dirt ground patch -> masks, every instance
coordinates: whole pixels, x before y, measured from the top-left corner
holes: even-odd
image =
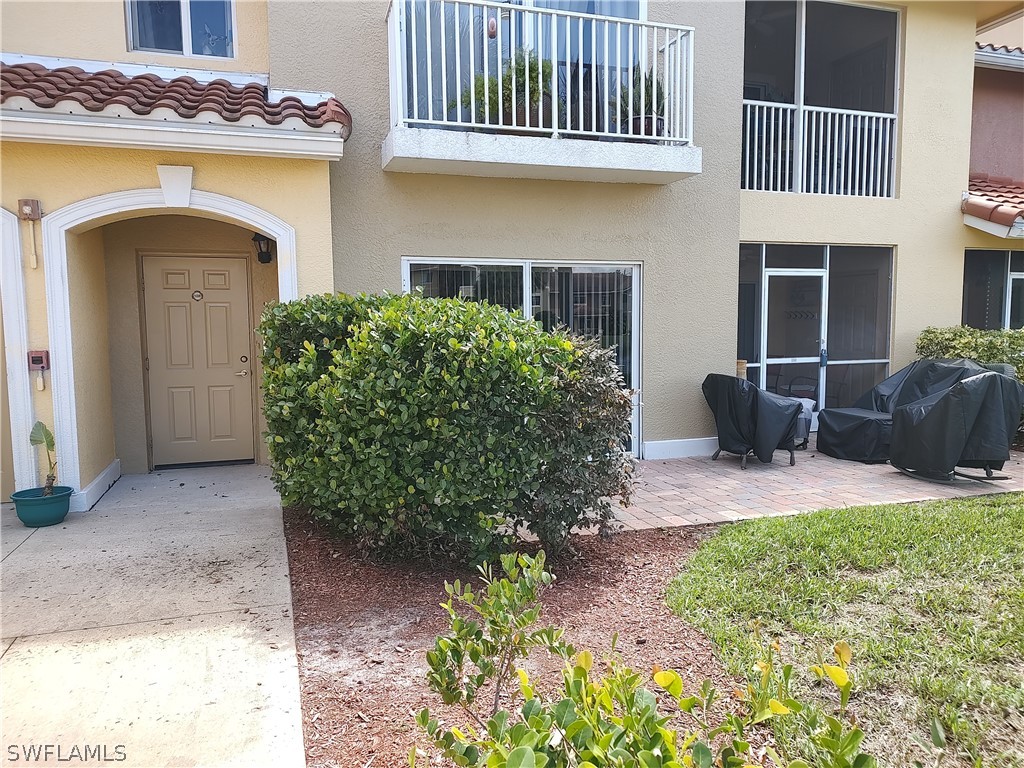
[[[377,564],[362,559],[349,545],[333,540],[301,513],[287,509],[285,516],[299,662],[307,764],[312,768],[399,768],[407,764],[409,749],[421,741],[412,715],[425,705],[444,717],[437,698],[426,688],[424,654],[446,626],[440,608],[445,580],[476,578],[473,570],[405,563]],[[683,562],[708,533],[708,529],[684,528],[621,533],[607,540],[588,535],[577,540],[578,556],[550,564],[558,582],[545,596],[543,621],[566,628],[568,640],[580,648],[589,648],[598,656],[608,651],[614,633],[618,633],[618,653],[624,662],[639,670],[649,670],[655,664],[675,669],[693,686],[708,677],[725,693],[733,689],[735,681],[724,672],[704,635],[672,614],[664,603],[664,588]],[[559,665],[533,656],[528,665],[544,687],[557,686]]]

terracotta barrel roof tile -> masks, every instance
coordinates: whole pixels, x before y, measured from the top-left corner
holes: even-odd
[[[297,118],[311,128],[319,128],[332,124],[340,125],[342,136],[346,138],[352,127],[351,115],[340,101],[332,96],[315,105],[307,105],[294,96],[288,96],[275,103],[268,100],[266,89],[259,82],[238,86],[221,79],[204,84],[186,75],[168,81],[150,73],[130,77],[112,69],[91,73],[76,67],[50,69],[38,63],[8,64],[0,62],[0,104],[15,96],[24,97],[37,107],[50,110],[66,100],[75,102],[91,112],[99,112],[111,106],[130,109],[135,115],[145,116],[160,108],[170,109],[180,118],[191,119],[202,113],[211,113],[228,122],[237,122],[243,118],[255,118],[271,126],[277,126],[292,118]]]
[[[982,173],[972,173],[970,177],[969,188],[961,207],[962,212],[1004,226],[1013,226],[1019,219],[1024,219],[1024,182],[1013,180],[1007,177],[992,176]]]

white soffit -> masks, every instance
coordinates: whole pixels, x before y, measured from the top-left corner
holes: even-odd
[[[1024,220],[1018,218],[1012,226],[1001,225],[985,219],[968,214],[964,214],[963,218],[966,225],[1002,238],[1024,238]]]

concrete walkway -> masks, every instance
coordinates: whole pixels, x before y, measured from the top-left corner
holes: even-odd
[[[243,466],[171,471],[122,478],[90,513],[72,513],[62,525],[35,530],[22,527],[10,505],[4,505],[2,523],[0,686],[2,693],[2,753],[5,764],[68,765],[68,759],[105,749],[108,760],[122,766],[305,766],[289,580],[279,501],[264,467]],[[21,749],[52,744],[50,761],[28,761]]]
[[[796,465],[791,467],[787,451],[776,451],[772,464],[763,464],[753,457],[748,459],[746,471],[741,469],[739,457],[723,453],[716,462],[708,456],[671,460],[641,462],[638,489],[629,508],[616,510],[616,518],[628,530],[721,523],[767,516],[787,515],[827,508],[944,499],[1024,490],[1024,454],[1015,451],[1001,474],[1011,479],[999,482],[958,481],[950,485],[932,483],[906,476],[893,467],[885,464],[870,465],[834,459],[818,452],[813,434],[808,449],[796,452]],[[984,475],[979,469],[972,474]]]

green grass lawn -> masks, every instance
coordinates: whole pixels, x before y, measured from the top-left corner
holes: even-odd
[[[840,639],[852,645],[855,688],[852,710],[867,733],[866,745],[884,766],[908,766],[925,755],[915,744],[915,735],[926,737],[932,716],[941,718],[951,744],[942,766],[978,765],[1006,768],[1024,766],[1024,493],[968,499],[823,511],[789,518],[762,519],[725,527],[700,547],[668,589],[670,607],[708,634],[732,672],[745,675],[759,655],[758,642],[750,636],[752,623],[761,622],[764,633],[780,639],[784,658],[801,668],[816,663]],[[827,695],[810,686],[800,692],[810,698]]]

